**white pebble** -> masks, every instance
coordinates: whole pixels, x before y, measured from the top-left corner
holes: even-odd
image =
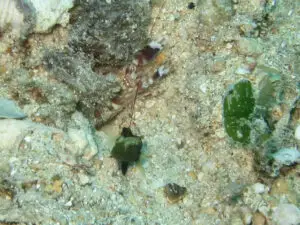
[[[298,140],[300,140],[300,125],[298,125],[295,130],[295,138]]]
[[[255,193],[260,194],[264,193],[268,188],[264,185],[260,183],[254,183],[256,184],[252,185],[252,187]]]
[[[149,44],[150,47],[154,49],[162,49],[162,45],[160,43],[153,41],[152,40]]]
[[[277,152],[274,154],[273,155],[273,159],[274,157],[275,161],[281,165],[287,165],[287,166],[291,165],[295,163],[299,163],[300,161],[300,152],[295,148],[284,148],[282,149],[281,149]]]
[[[240,67],[234,72],[239,75],[244,75],[249,74],[252,72],[249,70],[250,69],[245,66],[241,66],[243,67]]]
[[[65,204],[66,207],[71,207],[72,205],[72,200],[71,200],[66,203]]]
[[[30,136],[26,136],[24,139],[24,141],[29,143],[29,141],[30,143],[32,138]]]
[[[200,86],[200,90],[204,93],[208,92],[207,91],[207,85],[205,84],[201,84]]]

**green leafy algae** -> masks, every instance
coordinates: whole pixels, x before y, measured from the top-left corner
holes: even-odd
[[[232,87],[227,93],[224,100],[223,105],[224,126],[227,133],[233,140],[246,144],[250,142],[251,122],[251,117],[254,110],[255,104],[255,100],[253,96],[253,92],[251,82],[248,80],[241,80]]]

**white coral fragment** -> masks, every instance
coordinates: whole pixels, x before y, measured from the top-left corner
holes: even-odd
[[[73,6],[73,0],[46,0],[48,1],[40,0],[31,0],[31,2],[36,11],[35,10],[36,16],[36,25],[34,29],[35,32],[46,32],[54,26],[54,25],[59,24],[63,26],[66,26],[69,20],[69,15],[68,10],[72,8]]]
[[[287,166],[291,165],[295,163],[299,163],[300,161],[300,152],[295,148],[285,148],[281,149],[273,155],[273,157],[277,163],[281,165],[285,165]]]
[[[2,31],[8,28],[10,28],[14,35],[19,36],[24,25],[23,19],[24,21],[24,15],[18,10],[17,6],[16,1],[8,0],[1,0],[0,5],[0,30],[2,30]]]

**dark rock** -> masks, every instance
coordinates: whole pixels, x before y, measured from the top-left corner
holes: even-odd
[[[105,118],[100,114],[106,111],[111,111],[111,99],[115,97],[119,93],[121,89],[115,76],[105,76],[93,72],[91,64],[86,57],[79,54],[75,54],[70,51],[47,51],[44,56],[44,62],[48,71],[50,71],[55,78],[61,82],[66,84],[73,92],[78,100],[76,109],[82,113],[96,124],[103,123],[109,116]],[[99,111],[100,112],[95,114],[95,111]]]
[[[187,191],[188,190],[184,187],[177,185],[179,184],[173,183],[167,183],[169,184],[165,185],[164,190],[165,195],[170,203],[175,203],[181,200],[182,200],[185,195]]]
[[[132,61],[135,52],[143,47],[147,42],[147,27],[150,21],[150,15],[151,11],[149,2],[145,0],[140,1],[124,0],[117,0],[113,1],[109,4],[104,0],[100,0],[96,1],[80,1],[78,13],[79,17],[71,29],[69,45],[77,52],[84,52],[95,59],[98,64],[104,66],[108,65],[113,66],[121,66]]]

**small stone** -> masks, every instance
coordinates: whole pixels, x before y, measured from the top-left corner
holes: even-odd
[[[226,49],[228,49],[229,50],[233,48],[233,44],[231,43],[227,43],[226,45]]]
[[[0,74],[5,74],[7,71],[6,67],[1,65],[0,66]]]
[[[90,183],[89,177],[87,175],[80,173],[78,175],[80,185],[84,186],[85,185],[89,183]]]
[[[193,171],[191,171],[188,173],[189,177],[190,177],[194,180],[197,180],[197,174]]]
[[[199,88],[200,88],[201,92],[203,92],[205,94],[207,91],[207,85],[205,84],[201,84]]]
[[[266,223],[266,218],[261,213],[257,212],[255,213],[254,214],[252,218],[252,224],[255,225],[265,225]]]
[[[272,196],[273,195],[280,194],[278,195],[287,194],[289,190],[288,186],[288,182],[284,179],[283,178],[279,178],[273,183],[271,191]]]
[[[137,119],[142,115],[141,112],[137,112],[139,111],[135,112],[134,113],[134,118]]]
[[[54,180],[52,187],[52,189],[54,192],[61,193],[62,191],[62,187],[63,181],[61,180]]]
[[[264,193],[267,189],[268,191],[268,188],[264,185],[260,183],[254,183],[256,184],[252,185],[252,187],[255,193],[260,194]]]
[[[54,132],[52,135],[52,140],[57,143],[61,142],[62,140],[63,142],[64,134],[65,133],[60,132],[62,133]]]
[[[164,191],[165,195],[167,199],[170,203],[176,203],[183,199],[187,191],[188,190],[184,187],[180,186],[175,183],[170,183],[166,185],[165,184]]]
[[[177,138],[176,141],[176,145],[178,149],[182,149],[184,147],[185,143],[185,141],[180,138]]]
[[[245,65],[243,65],[239,67],[235,72],[236,74],[241,75],[246,75],[251,73],[251,72],[247,66]]]
[[[80,113],[75,113],[71,116],[75,124],[72,124],[68,129],[68,135],[70,139],[70,143],[69,144],[68,149],[73,156],[77,157],[81,157],[86,160],[91,160],[98,152],[98,147],[95,141],[93,132],[90,128],[90,125],[87,119],[83,117],[84,116]]]
[[[73,206],[72,205],[72,200],[68,201],[67,204],[66,202],[64,206],[69,207]]]
[[[13,189],[10,184],[10,183],[4,180],[0,179],[0,199],[13,200],[14,194]]]
[[[295,130],[295,137],[299,142],[300,140],[300,125],[298,125]]]
[[[283,112],[280,106],[276,106],[272,108],[271,116],[273,121],[278,121],[282,118],[283,114]]]
[[[119,110],[123,107],[122,106],[114,103],[111,103],[111,107],[112,106],[114,110]]]

